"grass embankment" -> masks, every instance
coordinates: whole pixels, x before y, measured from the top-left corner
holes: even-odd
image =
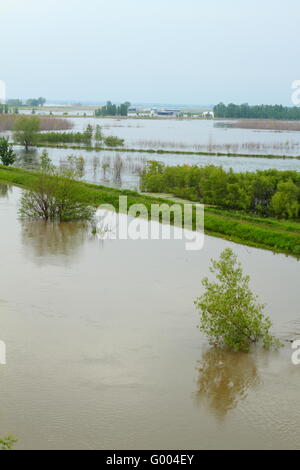
[[[234,212],[226,211],[210,208],[205,208],[205,233],[239,243],[251,246],[268,249],[273,251],[286,253],[300,258],[300,223],[270,219],[255,218],[248,216],[244,216]],[[96,207],[102,204],[112,204],[117,211],[119,208],[119,196],[128,196],[128,208],[134,204],[145,204],[150,215],[151,204],[160,204],[165,203],[171,206],[175,201],[158,197],[148,196],[134,191],[126,190],[120,190],[112,188],[80,182],[76,182],[78,189],[77,197],[78,201],[87,203]],[[7,167],[0,165],[0,181],[12,184],[27,189],[31,187],[37,177],[37,173],[26,170]],[[195,213],[194,211],[193,224],[193,228],[195,228]]]
[[[300,156],[273,155],[269,154],[256,154],[234,153],[208,152],[204,152],[176,150],[154,149],[127,148],[125,147],[113,147],[77,145],[63,145],[47,143],[40,143],[35,145],[35,147],[42,147],[64,149],[76,150],[95,151],[109,151],[133,153],[159,154],[178,155],[210,156],[221,157],[237,157],[254,158],[277,159],[283,159],[300,160]],[[20,145],[14,142],[13,145]]]

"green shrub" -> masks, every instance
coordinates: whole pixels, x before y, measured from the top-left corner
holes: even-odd
[[[104,141],[105,145],[111,147],[122,147],[124,144],[124,139],[119,138],[114,136],[109,136],[104,139]]]
[[[211,165],[203,167],[185,165],[173,167],[167,166],[161,163],[149,161],[141,176],[140,183],[143,191],[154,192],[165,192],[194,201],[200,201],[207,205],[212,205],[218,207],[266,217],[274,216],[292,219],[298,219],[300,211],[300,172],[271,170],[239,173],[235,173],[231,170],[227,172],[222,168]]]
[[[16,160],[16,156],[12,148],[8,143],[8,139],[2,138],[0,140],[0,158],[3,165],[9,166],[14,164]]]
[[[197,299],[195,303],[200,312],[200,330],[208,336],[210,343],[219,346],[225,346],[236,351],[242,350],[247,352],[252,344],[262,341],[264,347],[279,346],[280,342],[269,333],[272,324],[269,318],[263,315],[264,305],[259,302],[257,297],[251,291],[249,287],[249,276],[244,276],[242,271],[241,264],[237,262],[237,257],[229,247],[221,253],[219,261],[212,260],[212,264],[209,270],[217,277],[217,282],[212,282],[205,278],[202,281],[205,291],[203,295]]]

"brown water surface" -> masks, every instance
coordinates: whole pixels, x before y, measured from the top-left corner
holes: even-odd
[[[0,436],[11,433],[20,440],[16,448],[85,449],[124,449],[299,448],[300,422],[300,366],[292,366],[290,342],[285,341],[300,335],[300,297],[299,280],[300,264],[295,258],[233,244],[217,238],[206,237],[204,250],[197,252],[184,251],[184,241],[99,241],[83,225],[71,224],[53,225],[36,222],[20,222],[16,211],[21,190],[0,187],[0,338],[7,344],[7,366],[0,366]],[[201,278],[208,273],[209,261],[228,246],[233,247],[251,278],[251,286],[268,305],[267,311],[273,320],[275,333],[286,343],[281,352],[269,353],[259,350],[249,354],[234,354],[210,348],[196,327],[198,320],[192,301],[201,293]]]

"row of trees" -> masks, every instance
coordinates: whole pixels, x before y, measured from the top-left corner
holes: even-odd
[[[155,161],[149,161],[141,176],[141,189],[150,192],[168,192],[181,197],[226,209],[236,210],[265,217],[270,216],[287,219],[298,219],[300,215],[300,174],[295,171],[279,171],[274,169],[263,171],[234,173],[232,169],[227,173],[222,167],[212,166],[201,167],[188,165],[173,167],[167,167],[162,163]]]
[[[42,97],[38,97],[40,98],[31,98],[27,100],[24,102],[23,100],[19,99],[11,99],[7,100],[6,105],[9,108],[17,108],[25,106],[36,107],[41,107],[46,103],[46,99]]]
[[[288,120],[300,120],[300,108],[295,106],[293,107],[285,107],[281,105],[257,105],[251,106],[247,103],[239,105],[231,103],[227,105],[220,103],[214,107],[214,114],[216,118],[240,118],[263,119]]]
[[[4,104],[0,104],[0,114],[10,114],[8,113],[18,114],[19,110],[18,108],[25,106],[36,107],[41,107],[46,103],[46,99],[42,97],[40,97],[36,99],[29,99],[25,102],[19,99],[10,99]]]
[[[128,114],[128,110],[130,106],[130,102],[126,102],[119,105],[112,104],[112,102],[108,101],[105,106],[103,106],[100,108],[95,110],[95,116],[127,116]]]
[[[40,98],[31,98],[26,101],[26,106],[35,107],[41,107],[46,103],[46,99],[42,97],[38,97]]]

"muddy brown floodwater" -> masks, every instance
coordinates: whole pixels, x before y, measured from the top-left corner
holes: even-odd
[[[0,193],[0,339],[7,343],[7,366],[0,366],[0,437],[10,432],[19,440],[16,449],[179,449],[300,448],[300,366],[292,365],[290,339],[300,336],[300,315],[299,262],[291,257],[233,244],[217,238],[205,237],[204,249],[197,252],[184,251],[184,241],[100,241],[82,226],[75,224],[50,225],[19,222],[17,214],[20,189],[5,190],[2,186]],[[267,310],[274,324],[274,332],[286,343],[282,351],[269,353],[259,350],[249,354],[234,354],[210,348],[206,340],[196,328],[198,319],[192,302],[201,292],[201,278],[208,273],[209,260],[228,246],[233,247],[251,278],[251,286],[268,305]]]

